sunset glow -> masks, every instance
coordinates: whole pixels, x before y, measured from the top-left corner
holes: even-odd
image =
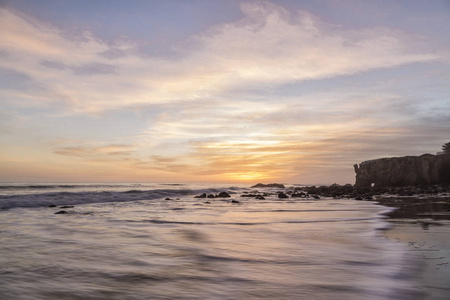
[[[450,137],[450,38],[448,34],[450,6],[448,1],[277,1],[125,1],[53,1],[3,1],[0,5],[0,182],[259,182],[284,182],[309,184],[354,183],[353,163],[381,157],[435,153]]]

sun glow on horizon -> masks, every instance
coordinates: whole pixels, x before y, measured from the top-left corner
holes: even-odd
[[[314,1],[211,1],[189,0],[189,9],[176,1],[168,6],[164,1],[155,1],[149,6],[133,0],[121,5],[106,1],[78,1],[72,6],[56,5],[57,0],[40,1],[23,0],[0,3],[0,181],[113,181],[240,182],[261,181],[349,183],[354,179],[353,164],[382,156],[415,155],[432,151],[447,141],[450,130],[449,71],[450,38],[445,30],[450,25],[442,2],[438,0],[429,5],[402,2],[374,4],[368,1],[356,6],[354,2]],[[418,26],[416,20],[422,20],[428,26]],[[98,15],[106,22],[99,27]]]
[[[227,180],[234,180],[242,182],[249,182],[262,181],[274,179],[276,179],[262,172],[250,171],[248,172],[244,171],[242,172],[228,173],[223,175],[223,177]]]

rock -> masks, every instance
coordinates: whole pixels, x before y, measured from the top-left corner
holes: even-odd
[[[231,203],[237,204],[241,203],[240,202],[236,200],[232,200]]]
[[[215,198],[215,195],[211,194],[210,194],[206,197],[209,198]]]
[[[305,190],[308,194],[313,194],[318,193],[318,188],[315,186],[309,186],[311,187],[306,187],[304,188]]]
[[[71,205],[65,205],[67,206],[63,206],[59,207],[62,209],[73,208],[75,207]]]
[[[202,194],[198,196],[193,197],[195,198],[206,198],[207,196],[207,194],[205,193]]]
[[[246,197],[253,198],[257,196],[257,194],[244,194],[239,197]]]
[[[217,197],[222,198],[227,198],[232,197],[226,192],[222,192],[218,194]]]
[[[261,195],[256,195],[255,199],[260,200],[265,200],[265,197]]]
[[[56,205],[52,204],[47,207],[52,208],[56,207]]]
[[[303,192],[296,192],[292,193],[291,197],[295,198],[296,197],[304,197],[307,195]]]
[[[285,193],[281,192],[278,193],[278,198],[283,199],[284,198],[288,198],[288,197]]]
[[[205,202],[203,203],[205,204],[211,204],[211,202],[207,201]]]
[[[55,213],[56,214],[67,214],[67,211],[62,210]]]
[[[275,183],[269,184],[265,184],[259,183],[255,185],[250,188],[284,188],[286,187],[282,184]]]
[[[450,154],[433,155],[431,154],[426,154],[419,156],[411,156],[384,158],[366,161],[354,166],[356,176],[355,187],[359,188],[374,187],[388,187],[411,186],[445,184],[450,183]]]
[[[311,196],[315,199],[320,199],[320,196],[316,194],[312,195]]]

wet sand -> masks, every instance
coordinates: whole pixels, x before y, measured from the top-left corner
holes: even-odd
[[[411,255],[417,257],[418,267],[418,271],[417,278],[419,287],[424,291],[424,299],[442,300],[450,298],[450,197],[399,197],[397,198],[381,198],[376,200],[383,205],[397,208],[396,210],[388,214],[392,227],[384,232],[384,235],[391,240],[407,245]]]

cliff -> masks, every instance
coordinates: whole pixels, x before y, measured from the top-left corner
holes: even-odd
[[[400,157],[384,158],[366,161],[354,166],[356,174],[356,178],[355,187],[369,187],[373,186],[380,187],[411,186],[417,185],[450,184],[450,154],[435,155],[427,154],[419,156],[412,156]]]

